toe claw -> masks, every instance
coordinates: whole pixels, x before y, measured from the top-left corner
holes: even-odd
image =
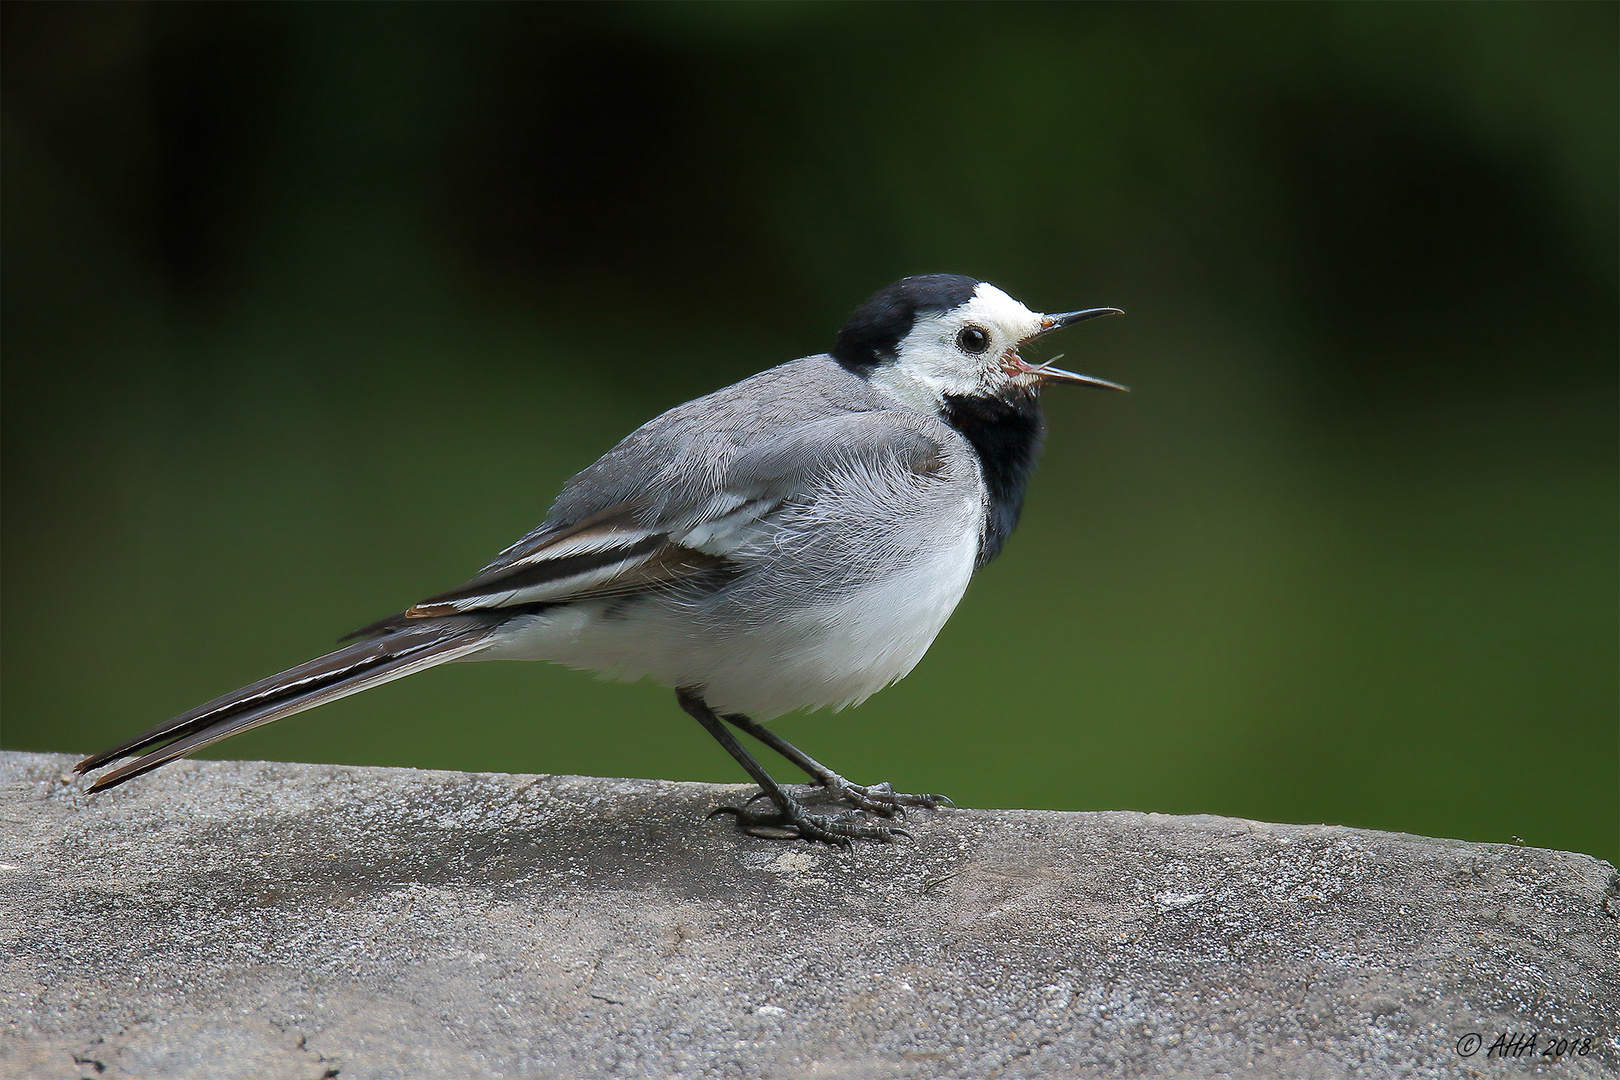
[[[916,794],[896,793],[888,782],[881,782],[870,785],[858,785],[836,776],[821,783],[835,797],[866,811],[886,817],[907,817],[905,808],[917,806],[932,810],[944,805],[955,808],[955,804],[945,796],[937,794]]]
[[[862,810],[852,809],[830,816],[811,814],[794,802],[788,807],[772,812],[752,812],[743,807],[719,806],[706,815],[711,818],[721,814],[730,814],[738,820],[740,828],[751,835],[775,839],[802,839],[808,842],[819,842],[842,848],[853,847],[853,840],[862,839],[889,844],[902,837],[910,839],[911,833],[901,827],[866,823]]]

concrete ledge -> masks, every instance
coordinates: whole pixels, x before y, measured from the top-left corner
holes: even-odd
[[[742,836],[708,809],[746,796],[747,787],[244,762],[183,763],[91,800],[64,755],[0,754],[0,1069],[7,1077],[301,1077],[670,1076],[773,1077],[1508,1076],[1543,1066],[1572,1078],[1620,1072],[1620,899],[1612,866],[1585,855],[1353,830],[1133,813],[968,811],[913,814],[915,843],[842,852]],[[1506,1061],[1486,1054],[1498,1034],[1536,1034],[1536,1050]],[[1586,1041],[1586,1052],[1542,1057],[1558,1037]]]

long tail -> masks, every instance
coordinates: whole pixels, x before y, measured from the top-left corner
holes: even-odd
[[[96,779],[91,791],[109,788],[238,733],[474,653],[490,644],[497,623],[474,615],[430,620],[356,643],[230,693],[180,715],[135,738],[81,761],[74,770],[82,774],[152,747],[159,747],[130,763]]]

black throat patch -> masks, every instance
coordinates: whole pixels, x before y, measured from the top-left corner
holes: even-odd
[[[1005,399],[993,397],[946,396],[941,418],[967,438],[978,454],[990,500],[981,530],[976,569],[995,558],[1018,523],[1030,473],[1035,465],[1044,431],[1044,420],[1038,397],[1032,393]]]

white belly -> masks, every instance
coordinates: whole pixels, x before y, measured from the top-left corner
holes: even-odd
[[[616,616],[609,600],[577,603],[512,623],[504,641],[476,655],[475,659],[544,659],[630,681],[645,677],[672,687],[701,687],[709,704],[720,712],[740,712],[762,721],[793,710],[854,705],[909,673],[921,659],[961,599],[973,572],[978,548],[977,531],[963,531],[960,540],[839,600],[783,611],[740,632],[726,631],[724,619],[708,620],[690,606],[653,597]]]

